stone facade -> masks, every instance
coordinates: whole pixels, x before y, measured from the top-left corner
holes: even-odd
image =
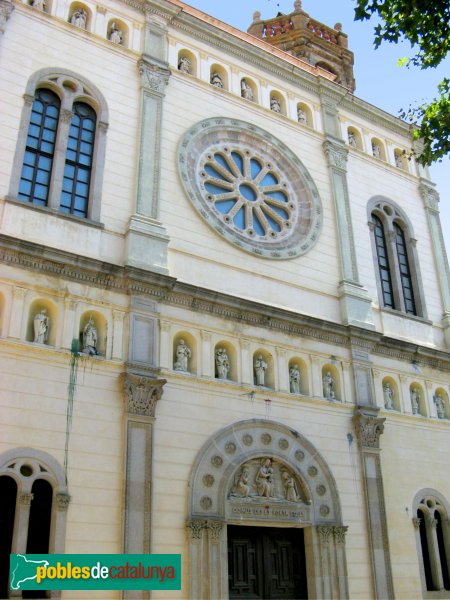
[[[412,145],[407,125],[348,93],[353,87],[352,58],[344,32],[310,20],[297,0],[287,29],[279,17],[267,21],[258,41],[174,0],[68,4],[54,0],[37,5],[4,1],[0,41],[1,164],[0,169],[0,350],[2,363],[0,475],[17,482],[12,552],[26,551],[28,515],[36,494],[35,479],[44,478],[53,491],[49,552],[91,553],[150,552],[182,553],[184,587],[169,598],[228,598],[227,526],[303,529],[308,593],[310,598],[423,598],[431,585],[444,597],[445,578],[439,570],[439,532],[448,532],[450,489],[448,469],[450,414],[450,294],[448,266],[439,221],[439,198],[425,168],[395,158]],[[42,86],[60,98],[60,114],[47,202],[24,200],[24,162],[31,115],[37,113],[35,95]],[[86,217],[60,210],[59,199],[67,184],[67,146],[78,102],[87,104],[97,115],[92,175]],[[403,231],[416,314],[412,314],[405,299],[395,308],[387,306],[378,262],[379,220],[384,224],[393,283],[399,259],[396,223]],[[286,35],[295,46],[296,21],[316,43],[314,65],[278,49],[277,42]],[[433,567],[430,576],[425,573],[420,533],[426,519]],[[93,599],[94,592],[62,592],[61,597]],[[319,65],[331,62],[348,89],[335,84],[336,75]],[[73,11],[85,10],[84,28],[73,22]],[[94,598],[119,598],[121,593],[98,592]],[[144,592],[126,592],[125,598],[147,598]],[[166,592],[152,592],[153,599],[170,597]],[[250,29],[263,26],[256,14]],[[241,94],[244,79],[252,97]]]

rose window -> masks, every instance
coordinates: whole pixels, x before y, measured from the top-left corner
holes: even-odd
[[[306,252],[317,238],[321,224],[321,203],[313,181],[299,159],[281,142],[266,132],[252,125],[240,121],[224,119],[209,119],[190,129],[183,138],[180,146],[179,159],[181,177],[189,197],[200,214],[215,230],[229,241],[247,251],[269,258],[291,258]]]

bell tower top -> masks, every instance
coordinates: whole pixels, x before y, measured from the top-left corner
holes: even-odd
[[[348,49],[348,36],[343,32],[341,23],[337,23],[331,28],[311,18],[302,8],[302,0],[295,0],[293,12],[287,15],[280,13],[268,20],[261,20],[261,13],[257,10],[253,15],[253,21],[248,29],[248,33],[265,41],[280,49],[306,61],[315,66],[320,67],[336,75],[336,82],[353,92],[356,88],[353,73],[354,54]]]

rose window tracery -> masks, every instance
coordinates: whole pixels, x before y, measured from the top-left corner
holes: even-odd
[[[190,200],[201,215],[215,230],[229,241],[247,251],[267,258],[291,258],[302,254],[311,248],[319,235],[322,219],[322,209],[317,190],[309,174],[297,156],[276,138],[258,127],[232,119],[219,118],[205,120],[190,129],[183,137],[179,151],[179,165],[181,178]]]

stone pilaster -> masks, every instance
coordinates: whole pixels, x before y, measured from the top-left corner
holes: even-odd
[[[150,553],[152,506],[153,426],[157,401],[161,398],[166,380],[130,373],[125,373],[121,376],[124,391],[125,439],[125,488],[124,492],[125,502],[123,518],[123,553]],[[133,599],[143,600],[149,598],[149,591],[124,591],[123,598],[128,600]]]
[[[421,179],[419,188],[424,204],[429,228],[433,251],[437,269],[442,301],[444,310],[442,321],[444,329],[445,342],[447,349],[450,349],[450,274],[448,262],[442,230],[439,215],[439,195],[432,183],[425,179]]]
[[[12,294],[12,304],[10,316],[9,329],[8,334],[10,338],[20,339],[22,334],[22,324],[24,316],[24,306],[27,289],[19,286],[14,286]]]
[[[226,547],[226,529],[222,520],[190,519],[187,524],[189,531],[189,537],[191,572],[190,583],[191,589],[190,598],[224,598],[228,587],[228,579],[226,569],[223,569],[224,551]]]
[[[369,535],[372,563],[372,570],[376,597],[388,600],[394,598],[394,594],[390,556],[386,515],[381,467],[379,437],[383,433],[385,418],[378,417],[379,408],[374,406],[359,406],[353,419],[361,453]]]

